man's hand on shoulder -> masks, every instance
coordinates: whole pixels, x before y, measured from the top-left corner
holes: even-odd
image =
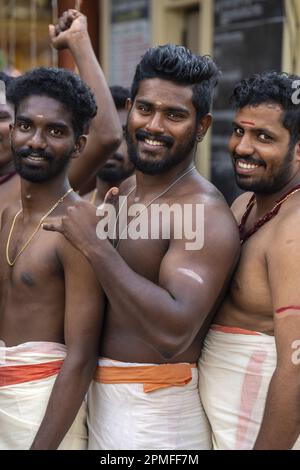
[[[106,210],[105,206],[109,207],[110,206],[114,209],[119,192],[117,188],[113,187],[106,194],[104,202],[98,209],[104,208],[103,209],[100,214],[96,207],[88,201],[82,199],[72,206],[67,207],[67,214],[62,217],[58,218],[51,222],[43,224],[43,230],[54,231],[61,233],[75,248],[79,250],[88,258],[94,247],[98,248],[102,240],[108,244],[107,235],[105,238],[108,221],[107,222],[105,216]],[[97,226],[101,219],[105,220],[104,229],[101,237],[97,231]]]

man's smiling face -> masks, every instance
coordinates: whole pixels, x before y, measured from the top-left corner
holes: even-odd
[[[295,148],[290,149],[290,133],[283,125],[282,121],[283,115],[283,110],[279,104],[269,103],[264,103],[256,106],[245,106],[237,111],[233,125],[233,132],[229,142],[229,148],[231,153],[236,179],[238,186],[245,190],[261,193],[270,193],[275,192],[285,186],[299,169],[299,163],[295,155]]]
[[[72,125],[71,115],[62,103],[54,99],[44,95],[40,96],[34,95],[23,100],[20,104],[17,111],[15,122],[12,132],[12,147],[16,168],[21,177],[33,182],[41,182],[46,181],[54,177],[65,169],[75,149],[75,140],[74,131]]]
[[[196,142],[197,129],[196,118],[196,110],[192,101],[193,92],[191,86],[183,86],[170,81],[157,78],[141,80],[138,91],[129,113],[127,129],[127,138],[129,154],[131,160],[137,169],[147,174],[157,174],[168,170],[186,159],[188,160]]]

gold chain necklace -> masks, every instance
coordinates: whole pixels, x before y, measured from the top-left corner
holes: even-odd
[[[132,218],[130,222],[126,224],[126,226],[122,232],[116,244],[115,245],[116,233],[116,229],[119,216],[125,203],[128,199],[132,192],[136,189],[136,185],[131,189],[127,195],[125,200],[121,206],[121,207],[117,215],[115,224],[114,229],[113,242],[113,246],[117,249],[122,239],[122,236],[132,222],[139,216],[156,200],[160,197],[164,195],[176,184],[185,176],[197,167],[193,166],[178,177],[165,189],[155,197],[138,213]]]
[[[13,261],[10,260],[9,253],[9,248],[12,235],[16,220],[23,210],[18,211],[13,220],[10,230],[6,246],[6,259],[8,264],[12,267],[15,263],[16,261],[30,243],[31,241],[38,231],[43,222],[55,209],[60,203],[62,203],[69,193],[70,194],[73,190],[73,188],[69,188],[67,192],[61,197],[59,199],[47,212],[40,220],[37,226],[26,242],[20,250],[15,257]]]
[[[98,188],[95,188],[93,192],[91,197],[90,202],[93,205],[95,205],[96,200],[98,191]]]

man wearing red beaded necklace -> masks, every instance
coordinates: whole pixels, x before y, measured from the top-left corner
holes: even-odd
[[[233,203],[232,209],[239,224],[242,247],[241,258],[227,295],[206,338],[199,364],[200,376],[199,380],[201,397],[213,430],[215,449],[283,449],[300,448],[300,362],[299,357],[300,319],[299,276],[300,254],[300,108],[291,100],[295,90],[294,83],[299,77],[273,72],[267,72],[244,80],[235,87],[233,98],[237,107],[229,147],[231,152],[237,185],[247,191]]]

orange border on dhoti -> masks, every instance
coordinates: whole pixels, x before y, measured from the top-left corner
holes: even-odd
[[[226,333],[238,334],[249,335],[261,335],[262,333],[254,331],[255,330],[249,330],[236,327],[225,326],[223,325],[213,324],[210,329],[214,331],[218,331]]]
[[[104,384],[114,384],[143,383],[145,393],[172,386],[183,386],[189,383],[192,379],[192,368],[196,368],[196,364],[188,364],[183,363],[179,364],[170,364],[150,365],[121,367],[119,366],[98,366],[94,378],[96,382]]]
[[[47,378],[57,374],[60,370],[64,361],[62,360],[52,361],[43,363],[23,365],[9,366],[4,366],[0,367],[0,387],[18,384],[33,381]]]

